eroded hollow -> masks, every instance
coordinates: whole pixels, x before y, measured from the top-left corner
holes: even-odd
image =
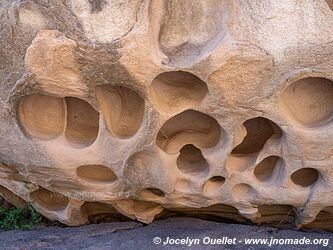
[[[310,229],[327,230],[333,232],[333,206],[330,206],[323,208],[317,215],[314,221],[308,224],[303,225],[302,227],[305,228]]]
[[[189,174],[199,174],[207,171],[209,166],[206,160],[203,156],[200,149],[191,144],[188,144],[181,148],[180,153],[177,159],[177,164],[179,169],[183,172]]]
[[[90,223],[96,223],[115,222],[127,221],[131,220],[127,217],[118,212],[111,204],[102,203],[98,202],[85,202],[83,206],[81,208],[81,212],[82,216],[87,217]]]
[[[18,110],[18,115],[19,123],[21,127],[29,136],[43,140],[48,140],[53,139],[61,135],[64,129],[65,123],[66,112],[64,99],[55,97],[38,94],[31,94],[33,95],[26,96],[21,99]]]
[[[319,177],[319,173],[316,169],[310,168],[303,168],[294,172],[291,176],[291,180],[296,184],[301,186],[306,187],[310,186],[317,182],[317,181]]]
[[[215,146],[219,142],[221,135],[221,128],[217,121],[213,118],[207,115],[197,111],[191,110],[187,110],[177,115],[165,122],[161,128],[158,133],[156,142],[159,147],[163,150],[168,153],[177,153],[184,145],[188,144],[192,144],[200,148],[207,148]]]
[[[273,138],[279,138],[282,136],[282,132],[280,128],[273,122],[268,119],[261,117],[257,117],[248,120],[243,123],[246,129],[247,133],[242,142],[233,149],[231,153],[234,154],[251,154],[259,152],[264,146],[268,139]]]
[[[232,194],[234,198],[238,201],[247,200],[252,200],[256,198],[257,194],[256,190],[251,186],[247,184],[246,184],[243,183],[235,185],[232,189]]]
[[[206,220],[228,223],[233,223],[237,222],[241,223],[245,223],[248,221],[244,217],[239,214],[236,208],[228,205],[222,204],[217,204],[207,207],[198,208],[188,207],[170,208],[166,209],[157,217],[158,219],[163,218],[167,218],[173,216],[191,217],[200,218]]]
[[[149,197],[147,198],[151,197],[153,198],[157,196],[162,197],[166,196],[165,195],[165,192],[158,188],[147,188],[143,190],[141,190],[140,195],[144,196],[145,197]]]
[[[171,63],[175,63],[183,65],[193,62],[198,58],[209,52],[217,46],[219,42],[223,38],[225,30],[224,19],[228,14],[230,4],[229,1],[213,0],[206,1],[194,0],[190,1],[168,0],[161,1],[164,6],[163,17],[159,37],[159,42],[161,50],[168,56]]]
[[[146,220],[146,224],[149,221],[153,220],[156,214],[158,214],[163,211],[163,207],[158,203],[150,201],[144,201],[138,200],[129,199],[125,200],[121,200],[116,202],[115,206],[117,210],[128,216],[132,218],[140,218]],[[146,217],[146,219],[143,218]]]
[[[65,210],[69,202],[69,199],[65,196],[61,194],[53,192],[50,191],[41,187],[39,189],[31,193],[30,196],[37,204],[44,208],[48,210]]]
[[[67,115],[67,125],[65,133],[67,139],[72,143],[79,146],[88,146],[92,144],[96,140],[99,128],[99,114],[90,104],[85,101],[78,98],[70,97],[66,97]]]
[[[294,229],[294,224],[296,215],[294,210],[292,206],[288,205],[279,204],[275,204],[273,205],[259,205],[258,208],[258,212],[259,212],[261,216],[257,218],[253,219],[256,223],[269,226],[273,226],[281,228],[288,228],[293,227]]]
[[[254,174],[258,180],[263,182],[271,180],[278,175],[282,169],[282,159],[276,156],[269,156],[264,159],[258,164],[254,170]]]
[[[16,207],[18,207],[23,208],[28,206],[29,204],[24,200],[8,189],[1,185],[0,186],[0,203],[1,201],[1,197],[7,202]]]
[[[293,83],[285,89],[282,93],[280,97],[279,103],[281,108],[283,112],[285,112],[293,119],[297,122],[305,126],[313,126],[322,124],[328,122],[333,116],[333,82],[328,79],[316,77],[311,77],[299,80]]]
[[[104,120],[109,131],[115,136],[119,138],[128,138],[136,134],[140,127],[142,123],[144,115],[145,105],[144,101],[138,93],[128,88],[120,86],[99,86],[96,90],[97,97],[99,104],[101,110],[103,114]]]
[[[219,193],[219,191],[224,183],[225,183],[225,178],[221,176],[214,176],[212,177],[206,181],[203,187],[203,192],[208,195],[214,195]]]
[[[247,168],[251,166],[255,163],[256,157],[253,157],[253,155],[249,155],[245,154],[246,155],[230,155],[227,159],[225,164],[225,168],[230,172],[242,172],[246,170]]]
[[[194,187],[193,182],[190,182],[192,181],[186,179],[180,178],[181,179],[177,179],[175,186],[174,185],[176,191],[184,193],[193,193]]]
[[[112,182],[116,181],[118,178],[113,171],[109,168],[105,166],[101,165],[84,165],[77,168],[77,175],[81,178],[88,181],[101,182],[103,183]]]
[[[201,79],[194,75],[188,72],[180,71],[174,71],[170,72],[166,72],[159,75],[154,79],[149,89],[150,96],[153,103],[156,107],[159,110],[166,113],[175,112],[193,107],[197,105],[201,102],[208,92],[207,86]]]

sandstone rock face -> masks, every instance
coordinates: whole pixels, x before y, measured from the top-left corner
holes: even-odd
[[[332,0],[284,0],[280,1],[216,0],[164,0],[158,1],[140,0],[68,0],[54,1],[32,0],[20,1],[0,0],[0,194],[16,205],[23,206],[27,201],[45,216],[69,225],[79,225],[97,221],[105,215],[120,219],[130,218],[149,223],[157,218],[176,213],[226,217],[240,221],[251,220],[257,223],[291,224],[312,228],[332,229],[333,211],[333,24]]]

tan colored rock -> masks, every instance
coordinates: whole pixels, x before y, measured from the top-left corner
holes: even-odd
[[[38,33],[38,35],[28,49],[25,58],[26,69],[29,69],[44,91],[57,95],[79,95],[86,90],[86,86],[82,81],[78,64],[75,60],[75,50],[77,46],[76,42],[67,38],[62,34],[57,31],[51,30],[43,30]]]
[[[72,226],[103,221],[133,219],[148,223],[156,219],[179,214],[194,215],[212,219],[222,217],[242,222],[249,220],[259,224],[302,226],[332,230],[333,212],[333,14],[330,1],[321,0],[243,1],[190,0],[150,1],[100,1],[17,1],[0,0],[0,140],[0,194],[15,205],[30,203],[44,216]]]

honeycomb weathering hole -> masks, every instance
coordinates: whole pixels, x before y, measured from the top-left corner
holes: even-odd
[[[113,182],[117,180],[118,179],[114,172],[109,168],[105,166],[101,165],[84,165],[77,168],[77,175],[81,178],[85,180],[92,181],[101,182],[105,183],[106,182]]]
[[[256,159],[253,155],[249,154],[244,154],[246,155],[230,155],[227,159],[225,165],[225,167],[228,171],[233,172],[241,172],[245,171],[248,167],[255,163],[255,159]]]
[[[215,146],[219,142],[221,135],[221,128],[217,121],[213,118],[205,114],[192,110],[187,110],[177,115],[165,122],[161,128],[158,133],[156,142],[159,147],[163,150],[168,153],[177,153],[184,145],[188,144],[192,144],[200,148],[207,148]]]
[[[53,139],[61,135],[64,129],[65,123],[66,112],[64,99],[38,94],[31,94],[33,95],[26,96],[22,98],[19,105],[18,114],[19,122],[23,130],[29,135],[36,138],[44,140],[48,140]]]
[[[310,168],[303,168],[296,171],[291,175],[291,180],[296,184],[305,187],[313,185],[318,179],[319,177],[319,173],[316,169]]]
[[[299,80],[293,83],[285,89],[282,93],[280,97],[279,103],[282,110],[286,112],[289,116],[299,123],[305,126],[313,126],[318,125],[324,123],[328,121],[332,118],[333,114],[333,81],[323,78],[314,77],[310,77]]]
[[[199,174],[208,170],[208,164],[206,160],[203,156],[200,149],[191,144],[189,144],[181,148],[179,156],[177,159],[177,163],[178,167],[182,172],[190,174]]]
[[[170,112],[175,112],[196,106],[201,102],[208,92],[207,86],[201,79],[194,75],[190,73],[182,71],[174,71],[170,72],[166,72],[159,75],[154,79],[151,85],[149,90],[151,98],[153,103],[159,110],[167,113]]]
[[[262,182],[271,180],[273,178],[278,175],[281,170],[282,166],[281,167],[282,159],[276,156],[269,156],[261,161],[256,167],[254,171],[254,174],[259,181],[263,181]]]
[[[76,145],[85,146],[89,146],[94,142],[97,137],[98,132],[99,128],[99,114],[90,104],[85,101],[78,98],[70,97],[66,97],[67,115],[67,125],[65,133],[67,139]]]
[[[205,194],[212,195],[218,194],[218,193],[220,189],[224,183],[225,182],[225,178],[221,176],[214,176],[212,177],[206,181],[203,187],[203,191]]]
[[[245,126],[247,134],[241,143],[234,148],[231,153],[234,154],[250,154],[259,152],[262,149],[269,138],[280,138],[282,135],[282,130],[273,122],[268,119],[261,117],[256,117],[245,121],[243,125]]]
[[[147,188],[143,190],[139,193],[142,194],[144,196],[154,196],[165,197],[165,192],[160,189],[156,188]]]
[[[213,0],[207,1],[197,1],[162,0],[164,1],[158,1],[164,5],[163,12],[163,18],[160,25],[159,40],[160,49],[168,56],[171,63],[186,64],[194,61],[199,58],[204,54],[209,52],[216,47],[223,37],[225,32],[224,17],[228,15],[228,1]]]
[[[104,117],[104,120],[109,131],[115,136],[121,138],[128,138],[134,135],[139,129],[142,123],[144,115],[145,105],[144,101],[138,93],[128,88],[119,86],[99,86],[96,90],[97,97],[100,107]]]
[[[255,199],[257,195],[257,193],[255,189],[251,186],[247,184],[241,183],[242,184],[238,184],[233,187],[232,192],[233,197],[238,201],[244,200],[248,200]]]
[[[67,206],[69,202],[68,198],[58,193],[55,193],[40,187],[39,189],[31,193],[31,198],[39,205],[48,210],[64,210]]]

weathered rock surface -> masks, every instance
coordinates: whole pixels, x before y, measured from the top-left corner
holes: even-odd
[[[0,0],[0,194],[16,205],[30,203],[45,216],[69,225],[82,225],[107,216],[120,219],[124,216],[147,223],[171,213],[199,214],[226,217],[238,221],[251,220],[257,223],[288,222],[298,226],[333,230],[333,21],[332,2],[328,0],[236,1],[165,0],[161,1],[137,0],[81,0],[67,0],[55,1],[33,0],[20,1]]]

